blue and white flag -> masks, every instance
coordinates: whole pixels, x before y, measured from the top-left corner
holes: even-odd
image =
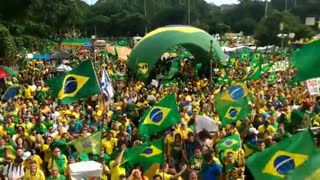
[[[105,69],[104,69],[102,74],[101,85],[101,89],[102,91],[108,98],[109,99],[113,98],[114,94],[114,89],[113,89],[111,80],[108,75]]]

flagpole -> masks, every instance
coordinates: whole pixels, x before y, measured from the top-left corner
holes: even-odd
[[[102,93],[99,95],[101,97],[102,94],[102,118],[100,132],[101,130],[101,135],[99,143],[100,143],[99,158],[102,163],[103,163],[102,153],[101,151],[103,136],[103,130],[105,115],[105,99]]]
[[[213,57],[212,59],[213,55],[212,48],[213,40],[210,40],[210,53],[209,51],[210,57],[210,87],[211,91],[213,88],[213,71],[212,73],[213,69],[213,61],[212,63],[213,59]]]

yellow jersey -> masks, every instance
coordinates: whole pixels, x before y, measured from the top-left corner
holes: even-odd
[[[30,170],[27,170],[25,176],[24,175],[23,180],[45,180],[45,176],[42,170],[38,168],[37,169],[35,174],[31,174]]]

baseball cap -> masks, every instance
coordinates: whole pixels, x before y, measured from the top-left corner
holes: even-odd
[[[256,128],[252,127],[250,128],[249,129],[249,133],[256,134],[260,133],[259,132]]]

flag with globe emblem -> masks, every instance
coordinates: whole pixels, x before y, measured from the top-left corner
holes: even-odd
[[[99,154],[101,150],[101,140],[102,132],[100,131],[96,133],[86,137],[82,137],[78,138],[75,140],[70,142],[69,144],[72,144],[79,153],[86,153]]]
[[[144,116],[142,117],[142,121],[139,127],[139,131],[142,136],[148,138],[152,135],[176,124],[180,123],[180,117],[177,106],[176,99],[174,94],[170,94],[165,97],[153,106],[151,109],[144,113]]]
[[[320,178],[320,152],[316,152],[318,153],[313,154],[303,165],[295,169],[288,174],[285,179],[288,180],[294,180],[298,179],[309,180],[319,180]]]
[[[218,142],[217,148],[218,150],[222,150],[231,149],[236,150],[240,149],[241,145],[241,141],[239,136],[237,135],[231,135],[233,136],[228,136],[222,139]]]
[[[313,138],[310,131],[303,131],[288,138],[268,148],[262,152],[257,152],[247,159],[247,164],[255,179],[266,179],[271,180],[284,179],[286,175],[290,172],[295,170],[306,162],[317,150],[313,141]]]
[[[155,163],[160,163],[160,164],[164,163],[164,150],[163,152],[164,146],[164,140],[165,139],[161,138],[150,142],[148,142],[139,146],[131,148],[127,150],[124,156],[125,161],[129,163],[131,165],[139,164],[143,164],[146,169],[147,167],[145,166],[149,166]]]
[[[54,78],[49,79],[45,82],[49,87],[53,98],[58,98],[62,104],[70,104],[74,102],[83,98],[87,98],[100,93],[100,86],[96,76],[96,75],[91,59],[83,62],[73,69],[62,76]]]
[[[222,92],[216,97],[215,104],[216,110],[223,126],[234,123],[238,120],[242,120],[247,117],[250,112],[250,108],[248,102],[248,90],[245,84],[241,83],[236,83],[232,85],[231,85],[228,89]]]

